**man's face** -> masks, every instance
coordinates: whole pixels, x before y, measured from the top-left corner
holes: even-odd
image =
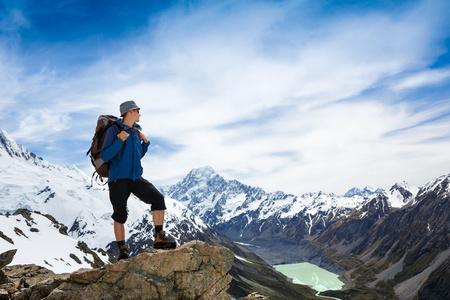
[[[132,119],[133,117],[133,122],[139,122],[140,118],[140,113],[138,109],[134,110],[131,110],[130,112]]]

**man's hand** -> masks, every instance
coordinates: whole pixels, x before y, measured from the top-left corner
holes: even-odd
[[[138,131],[139,137],[144,143],[149,144],[149,141],[148,140],[142,132]]]
[[[129,135],[126,131],[122,131],[116,136],[123,142],[125,142],[126,138],[127,139]]]

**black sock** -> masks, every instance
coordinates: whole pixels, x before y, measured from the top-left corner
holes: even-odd
[[[156,225],[155,228],[155,234],[157,234],[163,230],[163,225]]]
[[[125,240],[121,240],[123,241],[117,241],[117,243],[119,248],[124,245],[125,245]]]

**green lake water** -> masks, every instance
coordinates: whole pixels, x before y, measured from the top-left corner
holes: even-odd
[[[274,265],[274,268],[286,276],[293,279],[293,283],[299,284],[308,285],[319,292],[329,290],[337,290],[341,289],[344,284],[338,279],[338,275],[321,268],[315,265],[308,263],[296,263],[294,264],[290,264]]]

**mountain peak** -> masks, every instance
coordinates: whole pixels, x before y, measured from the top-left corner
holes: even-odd
[[[410,184],[405,181],[401,181],[403,182],[398,182],[393,185],[387,193],[389,205],[394,208],[399,208],[414,200],[417,194],[419,189],[410,185]]]
[[[196,168],[192,169],[189,174],[188,176],[192,176],[198,178],[202,177],[205,178],[211,178],[212,176],[217,174],[212,167],[208,166],[203,166],[205,167]]]
[[[440,193],[446,194],[450,194],[450,173],[446,174],[439,177],[435,180],[428,183],[417,193],[420,194],[420,195],[426,193],[426,192],[431,190],[435,190],[437,194]]]
[[[35,154],[31,152],[25,147],[19,144],[4,130],[0,129],[0,157],[6,154],[12,158],[29,160],[34,162],[39,161],[43,161],[43,159]]]
[[[411,187],[411,186],[408,182],[404,181],[400,182],[396,182],[391,188],[391,189],[398,188],[410,189]]]
[[[371,192],[369,193],[374,193],[375,191],[375,189],[369,186],[367,186],[362,190],[364,191]]]
[[[360,193],[361,193],[361,190],[359,188],[355,187],[353,187],[344,194],[345,197],[351,197]]]
[[[212,167],[208,166],[203,166],[205,167],[196,168],[192,169],[184,179],[181,183],[182,184],[189,186],[189,188],[204,186],[208,184],[208,182],[217,177],[217,176],[221,178],[213,169]]]
[[[362,190],[356,187],[354,187],[346,192],[344,195],[344,197],[346,197],[350,198],[354,196],[359,196],[366,197],[379,194],[380,193],[383,191],[381,188],[375,189],[369,186],[367,186]]]

